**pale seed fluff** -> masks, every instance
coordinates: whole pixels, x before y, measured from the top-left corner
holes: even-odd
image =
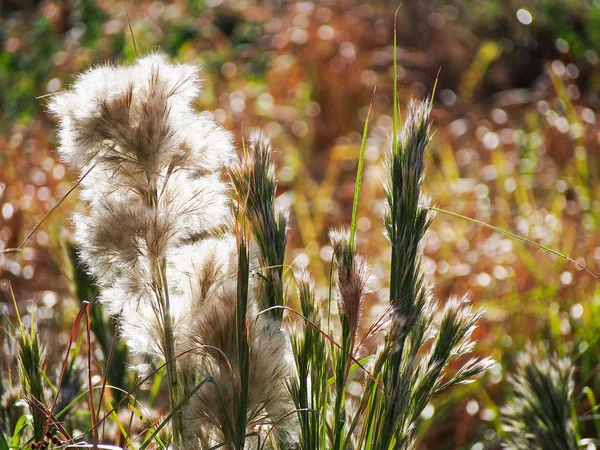
[[[88,214],[74,216],[76,238],[81,247],[82,258],[103,287],[102,301],[112,313],[150,308],[156,316],[156,281],[162,265],[172,266],[177,262],[171,260],[174,249],[191,244],[209,235],[230,221],[226,182],[222,178],[222,169],[231,164],[235,156],[230,135],[215,125],[206,114],[195,113],[192,103],[199,92],[198,69],[192,65],[171,65],[163,55],[150,55],[127,67],[104,66],[91,69],[79,76],[72,88],[53,97],[49,108],[59,121],[60,154],[65,161],[83,173],[90,171],[81,182],[81,196],[89,206]],[[139,347],[142,352],[157,345],[151,336],[137,335],[137,342],[148,338],[147,344]],[[174,315],[183,307],[180,303],[190,300],[178,298],[172,305]]]
[[[70,90],[55,95],[50,102],[50,110],[59,120],[60,154],[65,161],[82,174],[81,197],[88,205],[88,213],[74,216],[75,234],[83,260],[102,288],[101,300],[108,312],[120,316],[122,334],[134,352],[155,356],[160,361],[167,359],[165,317],[170,317],[172,326],[177,368],[186,388],[190,389],[206,376],[214,378],[215,384],[199,390],[186,410],[193,432],[186,432],[190,448],[202,448],[201,443],[224,438],[224,427],[234,403],[236,380],[232,371],[238,359],[235,353],[235,315],[237,288],[237,248],[235,236],[226,231],[232,220],[227,184],[223,179],[223,170],[237,159],[229,133],[218,127],[207,113],[197,114],[191,105],[199,92],[198,70],[194,65],[172,65],[162,55],[150,55],[127,67],[102,66],[91,69],[79,76]],[[250,354],[249,409],[248,420],[250,424],[272,423],[291,409],[285,383],[293,364],[287,335],[265,315],[258,315],[258,305],[263,303],[255,280],[251,279],[248,318]],[[217,387],[224,401],[217,400]],[[258,266],[256,253],[251,264]]]

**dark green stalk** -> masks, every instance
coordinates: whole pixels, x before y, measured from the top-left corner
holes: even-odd
[[[247,424],[247,418],[249,387],[249,347],[246,316],[247,314],[249,279],[249,260],[248,247],[246,237],[242,235],[238,235],[238,267],[237,290],[236,317],[236,347],[238,359],[239,391],[238,404],[234,412],[235,422],[234,426],[235,430],[233,437],[234,450],[243,450],[245,445],[245,440]]]
[[[326,362],[328,357],[325,352],[325,345],[319,332],[305,321],[303,337],[294,336],[292,342],[298,375],[297,382],[291,382],[291,393],[297,409],[300,426],[301,448],[305,450],[318,449],[321,444],[322,434],[321,425],[325,420],[325,416],[321,415],[319,410],[324,403],[323,393],[326,392],[327,368]],[[316,313],[314,294],[312,283],[305,275],[298,280],[298,293],[303,315],[314,323],[320,323]]]
[[[160,285],[159,292],[161,296],[162,309],[163,313],[164,343],[163,343],[165,355],[167,376],[169,388],[171,412],[173,411],[173,442],[175,449],[179,448],[184,434],[183,413],[181,409],[177,408],[183,396],[178,385],[177,362],[175,358],[175,343],[173,331],[173,325],[166,273],[166,259],[162,259],[160,266]]]

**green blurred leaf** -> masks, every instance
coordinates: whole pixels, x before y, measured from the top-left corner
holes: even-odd
[[[9,450],[9,447],[5,437],[4,433],[0,428],[0,450]]]

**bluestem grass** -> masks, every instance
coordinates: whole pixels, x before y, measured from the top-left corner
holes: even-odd
[[[505,407],[501,409],[504,425],[505,438],[503,444],[503,448],[514,450],[573,450],[580,448],[572,420],[572,400],[574,388],[573,372],[574,366],[570,360],[556,357],[542,357],[536,349],[530,347],[527,352],[520,356],[515,373],[510,379],[514,394]]]

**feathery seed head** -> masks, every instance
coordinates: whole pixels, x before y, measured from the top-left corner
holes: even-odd
[[[162,55],[151,55],[137,61],[134,66],[117,68],[110,66],[94,68],[79,76],[72,89],[55,95],[50,102],[49,108],[59,121],[60,152],[66,161],[81,170],[90,164],[97,164],[100,168],[110,172],[109,178],[143,177],[152,185],[166,168],[176,166],[197,172],[211,172],[231,163],[234,156],[229,135],[216,126],[206,114],[196,114],[192,107],[192,102],[199,92],[198,68],[191,65],[170,65]]]
[[[230,219],[226,184],[221,179],[220,169],[231,164],[235,155],[229,134],[214,124],[207,114],[197,114],[192,107],[192,102],[199,92],[198,69],[191,65],[171,65],[163,55],[150,55],[127,67],[100,67],[91,69],[78,77],[72,89],[54,96],[49,107],[59,120],[60,153],[67,162],[80,170],[91,164],[93,168],[81,185],[81,197],[89,203],[90,211],[87,216],[74,216],[76,236],[81,245],[82,257],[102,286],[112,289],[102,297],[112,311],[121,310],[126,298],[138,300],[149,295],[152,303],[163,282],[157,278],[162,264],[171,264],[166,255],[173,249],[194,242],[226,224]],[[126,289],[118,296],[116,288]]]
[[[271,161],[271,147],[270,140],[261,132],[253,131],[243,160],[231,170],[231,179],[237,193],[239,210],[245,214],[252,227],[253,236],[259,248],[259,257],[263,278],[263,282],[258,286],[263,292],[259,295],[263,300],[261,304],[262,309],[285,304],[282,280],[284,256],[287,240],[286,236],[287,224],[287,211],[280,208],[275,202],[276,185],[274,165]],[[282,310],[273,310],[272,315],[281,320]]]
[[[355,252],[350,240],[350,232],[347,228],[340,230],[332,230],[329,234],[330,241],[333,248],[335,262],[338,268],[338,288],[340,293],[342,310],[347,318],[351,337],[356,337],[360,316],[362,301],[366,292],[366,288],[369,277],[369,270],[368,266]]]
[[[200,377],[211,377],[215,379],[215,385],[211,385],[201,390],[194,396],[189,412],[189,419],[205,426],[210,425],[219,431],[219,439],[224,437],[227,422],[234,416],[237,394],[237,386],[239,386],[235,332],[235,290],[231,289],[217,297],[212,297],[201,311],[191,326],[200,349],[196,357],[196,366]],[[248,424],[272,423],[292,408],[285,382],[292,372],[293,363],[290,354],[289,343],[284,333],[275,322],[265,316],[249,318],[248,326],[249,348],[249,358],[247,416]]]

